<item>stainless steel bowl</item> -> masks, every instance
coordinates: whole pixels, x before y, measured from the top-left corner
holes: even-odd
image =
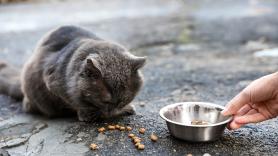
[[[170,132],[174,137],[188,141],[198,142],[202,142],[213,141],[217,139],[222,135],[227,124],[229,122],[232,120],[232,117],[230,116],[227,117],[220,114],[220,112],[225,108],[222,106],[211,103],[203,102],[181,102],[183,103],[178,103],[165,106],[160,111],[160,115],[165,121],[166,119],[167,126]],[[203,123],[200,122],[203,121]]]

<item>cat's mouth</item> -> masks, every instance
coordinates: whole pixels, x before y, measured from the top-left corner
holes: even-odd
[[[117,116],[117,109],[114,109],[110,110],[101,110],[101,118],[109,118]]]
[[[110,118],[114,115],[113,114],[112,112],[101,112],[101,116],[99,117],[104,118]]]

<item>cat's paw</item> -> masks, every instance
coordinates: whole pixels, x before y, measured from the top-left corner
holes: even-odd
[[[29,113],[38,113],[39,112],[35,105],[30,102],[27,97],[24,97],[23,102],[23,111]]]
[[[93,118],[86,116],[82,116],[78,115],[78,120],[82,122],[92,122],[95,120]]]
[[[98,116],[96,112],[94,111],[85,111],[79,110],[78,113],[78,120],[84,122],[95,122],[98,118]]]
[[[125,106],[123,109],[122,107],[121,114],[122,115],[135,115],[136,113],[135,106],[131,105],[129,105]]]

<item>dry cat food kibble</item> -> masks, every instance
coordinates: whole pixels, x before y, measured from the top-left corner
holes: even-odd
[[[146,130],[144,129],[146,128],[140,128],[139,131],[141,134],[144,134]]]
[[[136,138],[133,140],[135,144],[138,143],[142,142],[141,141],[141,139],[140,138]]]
[[[146,145],[142,144],[142,139],[136,136],[134,135],[136,134],[130,133],[128,135],[129,139],[130,137],[135,146],[138,150],[144,150],[145,146]],[[108,125],[107,128],[109,130],[113,130],[117,129],[121,131],[132,131],[133,128],[130,126],[126,126],[117,124],[115,125]],[[154,134],[153,133],[148,137],[154,142],[156,142],[158,139],[158,137]],[[99,149],[98,145],[94,143],[90,144],[90,150],[95,150]],[[100,133],[104,133],[106,130],[106,128],[104,127],[100,127],[99,129],[98,127],[98,132]],[[146,130],[146,129],[141,127],[140,129],[139,127],[139,133],[144,134],[145,134]]]
[[[135,135],[131,133],[132,134],[128,134],[128,137],[132,138],[136,136]]]
[[[108,125],[108,129],[111,130],[115,130],[116,129],[115,126],[111,125]]]
[[[142,139],[136,136],[132,137],[133,142],[135,139],[140,139],[140,140]]]
[[[131,131],[133,129],[129,126],[128,126],[125,128],[129,131]]]
[[[119,129],[119,130],[124,131],[125,129],[125,127],[121,126]]]
[[[98,132],[102,133],[106,130],[104,129],[106,128],[102,127],[98,129]]]
[[[140,150],[142,150],[146,147],[142,144],[140,144],[136,147]]]
[[[92,143],[90,146],[91,149],[93,150],[97,150],[98,148],[97,144]]]
[[[201,120],[192,120],[191,123],[193,125],[208,125],[209,123],[205,121]]]
[[[117,124],[116,126],[115,124],[115,128],[118,129],[121,127]]]
[[[155,142],[159,139],[158,138],[156,135],[152,134],[151,133],[150,138],[151,140]]]

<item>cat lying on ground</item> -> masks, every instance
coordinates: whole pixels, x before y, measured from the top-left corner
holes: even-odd
[[[133,55],[126,49],[120,45],[103,40],[87,30],[74,26],[63,26],[50,32],[43,37],[36,48],[32,56],[24,66],[20,76],[20,80],[15,78],[9,80],[1,75],[1,70],[8,69],[7,65],[2,63],[0,70],[0,93],[7,94],[18,99],[23,99],[23,109],[27,112],[36,113],[40,113],[49,117],[56,117],[77,114],[79,121],[93,121],[100,117],[109,117],[135,113],[134,107],[130,103],[134,98],[142,85],[143,79],[139,69],[143,67],[146,61],[146,57],[138,57]]]

